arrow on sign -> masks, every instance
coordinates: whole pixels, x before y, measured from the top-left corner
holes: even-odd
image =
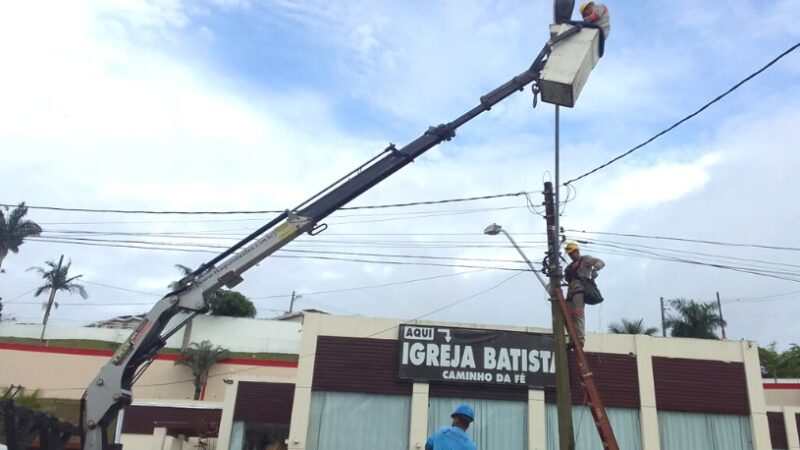
[[[445,340],[448,344],[451,340],[450,329],[438,329],[437,331],[444,334],[445,336]]]

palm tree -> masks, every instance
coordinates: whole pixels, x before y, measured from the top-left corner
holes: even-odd
[[[221,360],[228,358],[230,354],[228,350],[219,346],[213,347],[209,340],[205,340],[198,344],[195,342],[181,352],[182,359],[176,361],[175,365],[182,365],[188,367],[192,372],[194,388],[194,400],[200,400],[208,377],[208,373],[212,366]]]
[[[608,329],[610,333],[617,334],[634,334],[632,335],[641,334],[651,336],[655,334],[658,330],[656,327],[644,327],[642,318],[637,321],[629,320],[622,318],[620,323],[613,323],[609,325]]]
[[[42,305],[45,310],[41,339],[43,339],[52,306],[58,307],[58,303],[54,302],[55,295],[57,291],[65,291],[71,293],[78,293],[83,299],[88,298],[88,294],[83,286],[74,281],[83,275],[69,277],[69,270],[71,266],[71,260],[63,266],[63,254],[58,263],[47,261],[45,263],[48,268],[38,267],[31,267],[27,270],[34,270],[45,280],[45,284],[38,287],[33,295],[37,297],[49,289],[50,295],[48,301]]]
[[[193,272],[193,271],[190,267],[179,264],[175,264],[174,266],[181,274],[181,279]],[[177,280],[172,282],[168,285],[168,289],[173,291],[181,287],[180,280]]]
[[[714,330],[717,327],[721,327],[727,324],[720,316],[717,304],[713,302],[705,303],[699,302],[689,299],[678,298],[670,300],[669,303],[673,311],[668,316],[665,322],[665,326],[671,330],[671,336],[676,337],[687,337],[707,339],[719,339]]]
[[[40,235],[42,228],[34,222],[29,220],[23,219],[26,214],[28,209],[23,201],[14,209],[9,213],[7,218],[2,209],[0,209],[0,266],[10,250],[16,254],[26,238]],[[3,208],[8,212],[8,207]]]

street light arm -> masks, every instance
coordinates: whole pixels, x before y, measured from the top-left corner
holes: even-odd
[[[547,293],[550,294],[550,291],[547,284],[537,269],[533,265],[533,263],[529,260],[525,254],[512,237],[512,236],[503,229],[498,230],[505,235],[525,261],[530,268],[532,272],[537,278],[540,282]]]

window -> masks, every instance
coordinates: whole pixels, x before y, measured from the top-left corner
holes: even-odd
[[[615,436],[620,448],[628,450],[638,450],[642,449],[639,413],[638,409],[620,408],[605,408]],[[575,436],[575,447],[584,450],[603,450],[603,446],[601,441],[589,407],[585,406],[572,406],[573,431]],[[559,449],[558,421],[557,406],[553,404],[546,404],[547,426],[547,450],[555,450]],[[661,450],[667,450],[663,446]]]
[[[452,423],[450,416],[457,406],[463,404],[469,404],[475,411],[476,419],[466,433],[473,439],[478,449],[527,450],[527,402],[477,399],[440,398],[429,398],[428,425],[429,436],[442,426],[448,426]]]
[[[402,396],[329,392],[316,391],[312,393],[310,419],[306,449],[311,450],[372,450],[376,449],[389,450],[408,450],[411,397]]]
[[[709,414],[663,411],[658,411],[661,447],[662,450],[752,450],[752,446],[750,432],[749,417],[736,415]]]

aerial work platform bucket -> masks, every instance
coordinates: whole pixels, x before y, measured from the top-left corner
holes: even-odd
[[[590,28],[583,28],[580,32],[558,43],[553,49],[542,72],[539,83],[541,99],[545,102],[568,107],[573,107],[592,70],[600,57],[601,42],[602,38],[598,29]],[[567,24],[555,24],[550,26],[551,36],[560,35],[575,26]]]

